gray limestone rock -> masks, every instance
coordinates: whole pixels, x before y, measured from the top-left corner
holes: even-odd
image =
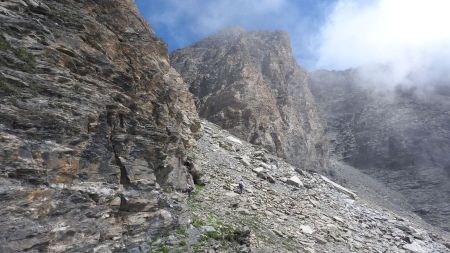
[[[302,181],[296,176],[293,176],[286,180],[287,185],[288,184],[296,187],[302,187],[303,185]]]
[[[170,66],[166,44],[160,40],[140,15],[133,0],[88,1],[50,0],[0,1],[0,228],[0,252],[122,252],[139,250],[139,246],[168,228],[177,225],[176,216],[184,208],[159,190],[185,186],[190,178],[182,162],[187,149],[194,147],[200,125],[193,98],[177,72]]]
[[[239,138],[264,147],[271,152],[287,159],[292,163],[311,170],[322,170],[326,169],[327,153],[327,142],[324,134],[324,130],[317,113],[314,99],[309,90],[306,73],[297,64],[293,56],[287,33],[279,31],[273,32],[265,31],[245,32],[241,29],[232,29],[220,32],[188,47],[174,51],[171,55],[171,63],[177,69],[189,86],[190,91],[194,94],[200,116],[228,130]]]

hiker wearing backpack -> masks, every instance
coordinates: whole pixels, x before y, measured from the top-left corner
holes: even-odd
[[[192,185],[188,184],[186,191],[188,193],[188,197],[190,198],[193,191],[194,191],[194,187]]]
[[[240,180],[239,185],[239,193],[242,194],[245,186],[243,180]]]

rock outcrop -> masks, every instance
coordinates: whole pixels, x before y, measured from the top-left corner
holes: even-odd
[[[321,169],[325,168],[327,153],[327,142],[316,111],[315,102],[309,90],[306,73],[298,66],[292,54],[289,39],[287,33],[279,31],[275,32],[264,31],[246,32],[238,28],[231,28],[223,31],[186,48],[177,50],[171,54],[171,62],[188,84],[196,99],[196,103],[200,116],[230,131],[237,136],[251,143],[263,146],[271,152],[287,159],[293,163],[307,169]]]
[[[346,162],[378,180],[392,189],[401,193],[409,203],[414,211],[432,224],[450,231],[450,225],[450,104],[448,86],[434,86],[430,83],[425,87],[403,87],[389,88],[384,85],[371,83],[361,77],[359,70],[350,70],[346,71],[318,71],[311,74],[311,88],[327,125],[328,135],[331,141],[330,148],[330,153],[334,158]]]
[[[141,248],[145,252],[146,244],[154,235],[178,224],[177,216],[182,207],[166,197],[164,190],[184,188],[192,179],[181,162],[187,149],[193,147],[200,125],[192,96],[178,74],[170,65],[166,44],[159,39],[139,14],[132,0],[113,0],[73,1],[65,0],[9,0],[0,2],[0,201],[0,252],[107,252]]]

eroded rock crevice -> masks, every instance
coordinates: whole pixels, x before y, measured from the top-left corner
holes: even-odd
[[[196,143],[199,122],[192,96],[177,73],[170,67],[166,45],[154,33],[140,15],[133,1],[67,1],[40,0],[26,1],[13,0],[0,2],[0,101],[0,155],[1,207],[1,211],[0,252],[42,251],[57,252],[122,251],[136,247],[144,248],[150,237],[176,225],[178,214],[185,208],[177,201],[165,197],[164,187],[186,187],[185,168],[174,166],[172,161],[176,158],[175,149],[183,154]],[[162,168],[166,176],[158,180],[156,171]],[[155,117],[154,107],[164,107]],[[169,128],[172,134],[166,134]]]

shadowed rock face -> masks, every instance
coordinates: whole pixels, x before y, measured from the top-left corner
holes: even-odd
[[[192,96],[175,70],[170,67],[166,45],[157,37],[139,14],[133,1],[114,0],[104,1],[63,1],[12,0],[0,2],[0,122],[0,232],[0,252],[28,251],[75,252],[86,252],[94,250],[132,248],[167,228],[177,224],[177,215],[183,209],[163,196],[162,187],[183,188],[191,180],[180,161],[186,149],[195,144],[195,134],[200,126]]]
[[[225,30],[186,48],[174,51],[171,56],[172,65],[176,68],[190,86],[190,90],[195,96],[199,115],[221,126],[241,138],[254,144],[263,146],[280,157],[284,157],[293,163],[307,169],[324,168],[327,149],[322,127],[318,119],[314,100],[309,90],[306,73],[298,66],[292,54],[288,35],[283,32],[270,32],[266,31],[246,32],[238,28]]]
[[[330,153],[338,159],[345,161],[403,194],[416,212],[429,222],[450,231],[450,102],[448,94],[444,86],[421,88],[400,88],[385,90],[363,82],[358,76],[356,70],[340,72],[318,71],[311,74],[311,87],[314,95],[328,126],[328,134],[331,141],[330,148]]]

